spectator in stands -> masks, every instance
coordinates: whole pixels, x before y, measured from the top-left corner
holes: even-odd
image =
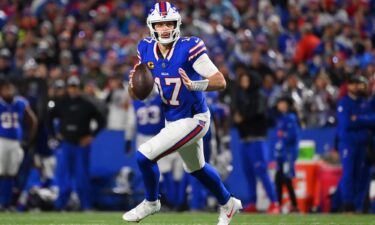
[[[314,84],[312,88],[313,94],[311,102],[307,124],[308,127],[312,127],[316,126],[319,127],[323,127],[334,123],[334,109],[338,94],[338,91],[336,87],[332,86],[329,77],[323,70],[315,79]]]
[[[319,37],[317,37],[313,32],[312,24],[306,23],[303,28],[302,31],[302,36],[300,40],[297,45],[296,52],[294,58],[295,63],[299,64],[297,63],[303,62],[311,58],[316,47],[319,45],[320,41]]]
[[[90,80],[93,80],[97,84],[100,89],[103,89],[106,84],[106,78],[104,74],[101,69],[100,57],[99,53],[95,52],[94,52],[89,55],[88,68],[86,69],[88,69],[87,73],[82,76],[82,80],[84,84]]]
[[[299,116],[303,122],[303,126],[306,122],[307,118],[305,118],[309,115],[307,113],[308,105],[311,103],[312,91],[305,86],[300,80],[298,76],[296,71],[291,71],[288,75],[282,87],[282,95],[291,96],[292,96],[297,112]]]
[[[8,24],[10,25],[6,25],[3,29],[3,37],[4,47],[7,47],[10,51],[12,56],[14,53],[17,45],[19,28],[16,25],[12,24]]]
[[[9,76],[10,75],[12,71],[11,64],[11,54],[9,50],[5,48],[1,49],[0,50],[0,76],[4,78]]]
[[[55,205],[58,210],[62,210],[65,208],[70,196],[71,191],[74,187],[77,190],[80,201],[81,210],[91,210],[90,191],[89,159],[90,157],[90,146],[94,136],[104,127],[104,118],[97,108],[92,103],[81,96],[79,86],[81,81],[76,77],[70,77],[67,82],[67,96],[56,102],[55,106],[51,109],[49,117],[50,131],[54,138],[61,140],[61,150],[58,154],[57,169],[56,173],[60,192]],[[59,119],[59,130],[55,130],[53,124],[54,119]],[[89,127],[92,119],[97,122],[96,128],[93,130]]]
[[[267,122],[266,111],[267,107],[265,98],[260,91],[260,77],[255,73],[247,74],[245,73],[240,75],[238,82],[238,86],[234,101],[235,101],[233,116],[233,120],[240,136],[241,142],[241,155],[243,170],[249,186],[248,187],[250,197],[250,201],[244,210],[244,211],[249,213],[257,211],[256,206],[256,178],[258,177],[261,181],[269,198],[271,203],[267,211],[270,213],[279,213],[280,209],[277,200],[274,184],[271,180],[268,174],[268,163],[266,154],[267,150],[266,144],[267,126]]]
[[[127,85],[123,84],[121,77],[117,76],[111,76],[109,79],[108,85],[104,92],[105,96],[104,98],[106,103],[108,106],[109,112],[107,118],[107,128],[113,130],[124,130],[128,117],[128,111],[131,104],[127,89]]]
[[[253,51],[251,57],[249,68],[249,70],[252,70],[261,75],[262,80],[266,75],[270,75],[274,76],[274,72],[272,70],[262,59],[262,55],[259,49],[255,51]]]

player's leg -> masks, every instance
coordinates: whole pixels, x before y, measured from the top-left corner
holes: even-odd
[[[291,211],[293,212],[297,212],[299,211],[298,208],[296,196],[292,183],[292,179],[289,177],[285,177],[285,182],[288,192],[292,205],[292,207]]]
[[[187,203],[187,197],[186,199],[187,193],[187,188],[189,184],[189,174],[188,174],[183,170],[182,165],[182,161],[181,164],[178,166],[181,167],[176,169],[177,171],[181,169],[182,169],[182,173],[178,172],[176,174],[174,170],[174,179],[176,186],[176,206],[177,211],[181,211],[186,210],[185,205],[186,207],[185,203]],[[178,174],[177,176],[175,175]]]
[[[217,199],[220,205],[221,205],[220,210],[219,222],[218,225],[228,225],[232,219],[234,214],[238,212],[242,207],[241,201],[231,196],[227,189],[226,189],[217,172],[213,167],[204,161],[203,150],[203,142],[201,138],[200,140],[193,144],[186,147],[180,149],[179,152],[184,162],[184,166],[185,170],[200,181]]]
[[[198,179],[193,176],[190,176],[189,180],[191,187],[191,197],[189,202],[189,206],[190,210],[194,211],[198,211],[203,209],[204,208],[203,201],[204,201],[203,198],[202,191],[204,188],[204,187],[200,182]]]
[[[4,146],[4,147],[6,151],[6,156],[7,160],[5,169],[4,174],[5,176],[3,182],[4,206],[7,207],[11,205],[12,197],[12,190],[14,185],[15,177],[17,174],[23,159],[24,155],[23,149],[21,147],[18,141],[11,140],[7,140],[3,143],[7,146]]]
[[[177,153],[175,153],[167,156],[159,160],[158,163],[159,170],[161,174],[160,183],[160,190],[161,198],[162,198],[166,201],[168,206],[172,208],[176,207],[176,195],[177,197],[176,191],[177,191],[175,187],[176,186],[173,177],[172,165],[174,157],[177,157]]]
[[[371,206],[371,213],[375,214],[375,167],[373,166],[372,165],[371,172],[371,180],[369,190],[370,188],[369,193],[370,200]]]
[[[29,197],[29,193],[33,186],[35,185],[36,181],[41,181],[40,170],[34,167],[30,170],[25,186],[24,184],[24,186],[20,195],[18,198],[17,203],[17,211],[25,211],[26,209]]]
[[[3,193],[7,190],[4,190],[4,186],[5,174],[7,163],[8,160],[6,156],[7,156],[7,151],[4,144],[3,139],[0,138],[0,209],[3,208],[5,195]]]
[[[157,163],[158,160],[176,151],[183,146],[188,145],[198,138],[201,138],[207,130],[204,120],[201,123],[199,119],[187,118],[176,121],[167,124],[158,134],[148,141],[140,146],[136,154],[137,162],[143,177],[146,195],[146,199],[136,207],[123,215],[123,219],[127,221],[137,222],[150,215],[160,210],[159,189],[159,182],[160,172]],[[208,118],[209,120],[209,113]]]
[[[191,198],[189,204],[190,210],[192,210],[196,211],[204,209],[206,205],[208,193],[206,191],[203,185],[195,177],[191,177],[190,179],[191,191],[192,191]],[[209,162],[210,157],[211,153],[211,140],[212,136],[211,127],[204,136],[203,139],[204,153],[204,157],[206,162]]]
[[[65,142],[62,142],[60,146],[56,151],[57,166],[56,169],[56,178],[59,189],[59,194],[57,199],[55,202],[55,206],[57,210],[63,210],[66,206],[69,200],[72,188],[71,182],[72,172],[72,158],[71,156],[73,152],[72,145]]]
[[[364,202],[365,202],[366,194],[368,194],[371,177],[370,176],[370,166],[366,159],[366,146],[364,145],[362,146],[358,145],[356,149],[356,156],[354,162],[354,203],[356,212],[360,212],[359,213],[363,212]]]
[[[340,144],[342,145],[339,145],[339,151],[343,169],[342,173],[341,184],[342,182],[341,189],[341,193],[343,206],[343,210],[346,211],[353,211],[354,207],[353,196],[354,185],[353,181],[354,171],[354,155],[353,146]]]
[[[268,173],[267,162],[265,154],[267,153],[266,145],[265,141],[254,141],[252,145],[251,146],[250,152],[250,156],[252,163],[254,166],[254,170],[257,177],[259,177],[267,194],[269,198],[271,203],[268,212],[273,213],[278,213],[280,210],[277,201],[275,189],[273,182],[272,182]]]
[[[284,180],[287,187],[290,199],[292,204],[292,208],[291,211],[294,212],[299,212],[295,191],[293,186],[292,181],[295,176],[295,162],[297,158],[298,152],[293,150],[298,148],[294,148],[289,152],[292,152],[292,154],[288,155],[288,163],[289,161],[288,169],[284,174]]]
[[[89,170],[90,146],[82,147],[78,145],[74,146],[74,155],[73,168],[74,166],[73,176],[75,180],[77,191],[78,196],[80,201],[80,206],[81,210],[87,210],[91,209],[90,188],[91,190],[90,181]]]
[[[241,148],[240,150],[242,163],[242,167],[248,185],[249,201],[248,206],[247,204],[243,212],[252,213],[257,212],[256,205],[256,198],[257,200],[256,191],[256,177],[254,169],[254,165],[252,163],[250,154],[251,143],[246,141],[241,141]]]
[[[284,176],[282,170],[279,168],[282,167],[283,162],[282,161],[278,161],[278,168],[275,175],[275,179],[276,189],[278,200],[280,204],[281,207],[282,203],[282,190],[284,182]]]

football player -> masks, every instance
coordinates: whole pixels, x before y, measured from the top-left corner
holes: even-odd
[[[227,86],[222,73],[217,68],[208,57],[204,42],[196,37],[180,37],[181,16],[175,7],[168,2],[162,1],[154,5],[147,18],[147,25],[150,30],[151,37],[142,40],[138,45],[138,52],[139,62],[147,65],[153,76],[163,103],[163,109],[167,125],[154,137],[140,146],[137,152],[137,161],[142,174],[146,193],[145,200],[122,216],[125,221],[137,222],[150,215],[160,211],[159,188],[159,179],[160,173],[156,161],[176,151],[181,156],[185,170],[200,181],[217,198],[220,205],[220,213],[218,225],[228,225],[234,216],[242,207],[241,201],[233,197],[224,186],[217,172],[204,159],[202,138],[208,130],[210,122],[210,115],[203,91],[223,90]],[[130,76],[129,84],[130,95],[135,96],[132,92],[134,71]]]
[[[155,89],[150,96],[143,101],[135,100],[132,102],[133,107],[130,107],[129,117],[127,122],[129,124],[126,128],[126,139],[131,141],[133,138],[135,132],[136,134],[136,143],[137,147],[146,142],[159,133],[164,126],[165,123],[164,116],[162,109],[162,102]],[[169,205],[178,209],[183,205],[186,195],[187,177],[186,177],[182,167],[182,162],[177,153],[173,153],[159,160],[158,164],[161,175],[160,191],[162,195],[167,201]],[[131,150],[131,144],[127,141],[126,148],[128,154]],[[130,122],[133,117],[137,122]],[[136,125],[136,132],[134,130],[133,124]]]
[[[29,142],[32,141],[35,136],[37,125],[37,119],[30,107],[26,99],[15,95],[16,89],[14,85],[8,80],[4,80],[0,86],[0,180],[1,186],[0,205],[5,208],[10,206],[12,198],[12,191],[14,179],[18,172],[21,163],[23,159],[24,153],[21,147],[21,142],[24,138],[24,127],[28,128],[27,138]]]

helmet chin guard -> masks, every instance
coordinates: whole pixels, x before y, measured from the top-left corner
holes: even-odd
[[[168,2],[161,1],[163,2],[156,3],[150,11],[147,18],[147,25],[150,30],[150,34],[152,38],[153,39],[162,44],[169,44],[173,42],[179,38],[180,36],[181,17],[179,13],[175,7],[171,4]],[[171,31],[170,30],[170,34],[168,38],[164,38],[159,35],[154,28],[154,24],[160,22],[170,22],[168,21],[173,21],[177,24],[175,24],[175,28]]]

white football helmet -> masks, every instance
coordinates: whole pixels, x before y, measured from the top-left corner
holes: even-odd
[[[179,13],[175,7],[171,4],[168,2],[161,1],[163,2],[156,3],[153,8],[152,7],[150,11],[147,18],[147,25],[150,30],[150,34],[153,39],[161,43],[162,44],[167,44],[171,43],[179,38],[180,36],[181,17]],[[167,38],[163,38],[158,34],[154,28],[154,23],[162,22],[166,22],[169,21],[175,21],[176,23],[175,27],[171,32],[169,37]]]

